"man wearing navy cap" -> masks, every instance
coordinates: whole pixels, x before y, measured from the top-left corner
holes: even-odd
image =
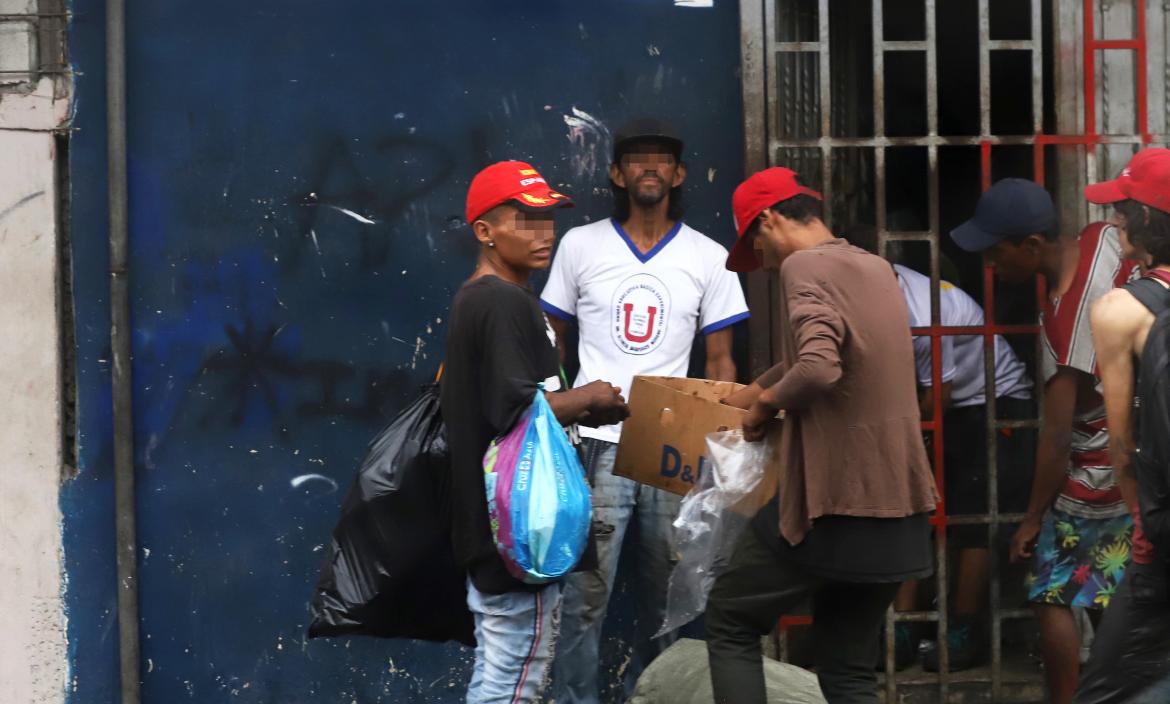
[[[1092,304],[1136,273],[1138,263],[1124,258],[1116,227],[1100,222],[1088,225],[1077,238],[1060,236],[1056,211],[1049,194],[1038,184],[1024,179],[1003,179],[982,195],[973,218],[951,232],[952,239],[967,252],[984,252],[998,279],[1012,283],[1025,283],[1038,274],[1044,275],[1050,289],[1042,310],[1044,405],[1033,483],[1027,512],[1010,545],[1013,561],[1031,560],[1027,581],[1029,599],[1038,620],[1050,702],[1064,704],[1070,703],[1079,675],[1080,638],[1071,608],[1085,608],[1095,613],[1107,607],[1129,563],[1133,528],[1122,489],[1114,474],[1108,451],[1109,437],[1090,323]]]

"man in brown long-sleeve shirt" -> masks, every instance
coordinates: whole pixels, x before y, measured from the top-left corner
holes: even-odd
[[[741,540],[726,572],[716,581],[708,603],[706,626],[715,700],[720,704],[763,704],[766,700],[759,638],[772,630],[780,616],[812,597],[817,675],[829,704],[878,701],[875,667],[883,618],[901,582],[932,573],[929,515],[938,499],[920,434],[913,351],[905,302],[889,263],[833,236],[821,219],[821,195],[801,185],[792,170],[775,167],[755,174],[736,189],[733,204],[739,238],[726,263],[732,271],[779,270],[781,290],[776,311],[786,325],[780,340],[779,363],[725,403],[750,410],[743,424],[748,440],[762,439],[780,410],[785,410],[778,451],[770,468],[778,476],[779,496],[759,512]]]

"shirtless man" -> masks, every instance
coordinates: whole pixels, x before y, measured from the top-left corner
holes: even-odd
[[[1103,296],[1092,308],[1091,322],[1110,433],[1109,450],[1127,502],[1135,519],[1131,566],[1106,611],[1074,699],[1074,704],[1104,704],[1114,702],[1164,702],[1170,700],[1170,600],[1166,557],[1170,554],[1167,486],[1166,411],[1157,407],[1156,393],[1142,399],[1143,389],[1148,395],[1156,382],[1154,366],[1168,340],[1156,337],[1146,360],[1142,356],[1155,324],[1156,314],[1170,307],[1170,185],[1170,150],[1155,148],[1139,151],[1116,180],[1090,186],[1085,193],[1090,202],[1111,205],[1124,256],[1141,261],[1145,276]]]

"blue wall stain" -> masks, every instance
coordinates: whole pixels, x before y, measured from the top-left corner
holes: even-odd
[[[244,4],[215,0],[196,4],[167,2],[132,5],[127,18],[135,429],[144,700],[150,702],[461,702],[471,654],[458,646],[358,639],[305,642],[307,603],[343,493],[370,436],[433,374],[443,352],[447,303],[472,268],[476,249],[461,217],[466,186],[479,167],[504,158],[528,159],[579,204],[558,221],[560,229],[608,215],[607,132],[628,118],[651,113],[672,119],[688,142],[687,222],[727,244],[731,240],[730,193],[743,169],[737,4],[705,9],[677,9],[667,0],[511,2],[377,3],[260,0]],[[115,703],[118,685],[113,522],[105,158],[103,2],[74,0],[70,38],[78,102],[70,153],[79,404],[79,474],[62,488],[73,703]],[[604,668],[615,682],[633,615],[622,583],[605,638]],[[294,477],[322,475],[293,487]]]

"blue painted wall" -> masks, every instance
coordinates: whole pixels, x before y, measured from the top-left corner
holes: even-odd
[[[130,3],[128,66],[135,428],[141,579],[144,698],[146,702],[459,702],[468,673],[468,653],[458,647],[368,640],[305,641],[306,607],[342,494],[369,437],[433,372],[442,355],[448,299],[472,268],[475,249],[461,216],[467,182],[479,167],[504,158],[529,159],[580,204],[559,222],[565,228],[608,213],[606,127],[643,113],[671,117],[689,142],[688,222],[726,242],[731,238],[730,193],[742,171],[737,4],[719,1],[714,9],[675,8],[669,0],[396,3],[290,0],[175,2]],[[73,702],[114,703],[117,691],[105,182],[103,1],[74,0],[70,42],[77,79],[77,115],[69,155],[79,394],[79,475],[62,492]],[[629,611],[620,609],[608,637],[607,667],[618,668]]]

